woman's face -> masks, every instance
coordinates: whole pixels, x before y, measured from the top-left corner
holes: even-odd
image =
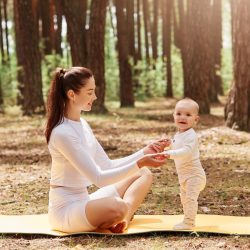
[[[90,77],[92,78],[88,79],[84,87],[81,88],[79,93],[74,93],[74,99],[73,103],[75,107],[79,109],[81,111],[90,111],[93,103],[97,98],[95,94],[95,90],[96,86],[95,85],[95,81],[94,77]]]

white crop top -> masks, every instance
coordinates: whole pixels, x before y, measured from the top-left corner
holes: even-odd
[[[83,118],[78,122],[64,118],[63,122],[52,130],[50,140],[48,146],[52,160],[51,177],[50,184],[54,185],[72,187],[85,187],[93,183],[94,184],[99,187],[105,186],[121,180],[131,175],[139,170],[136,161],[143,157],[144,154],[142,149],[132,155],[116,160],[111,160],[104,151],[102,147],[97,140],[87,122]]]

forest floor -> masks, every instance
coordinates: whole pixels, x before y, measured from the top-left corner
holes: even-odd
[[[50,171],[50,156],[43,135],[45,121],[44,117],[23,117],[12,112],[12,114],[0,115],[0,214],[38,214],[47,212]],[[207,175],[207,186],[200,196],[199,201],[199,213],[227,215],[250,216],[250,133],[241,132],[225,127],[223,118],[224,108],[222,104],[212,106],[211,115],[202,115],[197,128],[200,144],[201,160]],[[103,236],[83,235],[71,237],[53,237],[34,235],[0,235],[0,249],[144,249],[250,249],[249,237],[201,233],[197,235],[188,233],[156,233],[154,234],[127,236]],[[153,140],[166,135],[172,136],[175,131],[172,115],[175,99],[160,99],[142,103],[136,103],[136,109],[124,108],[119,110],[117,102],[109,105],[109,115],[98,115],[88,114],[84,116],[91,126],[95,134],[111,158],[122,157],[134,152]],[[178,183],[174,163],[170,160],[163,167],[151,170],[154,174],[154,180],[151,191],[137,212],[137,214],[181,214],[182,211],[178,193]]]

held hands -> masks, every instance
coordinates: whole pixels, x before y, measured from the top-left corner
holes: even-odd
[[[164,164],[169,157],[169,155],[165,154],[157,154],[163,152],[165,147],[167,147],[171,144],[171,140],[166,138],[165,139],[161,139],[157,141],[152,143],[145,147],[143,151],[144,151],[145,156],[137,162],[138,166],[140,167],[147,166],[154,167],[158,167]],[[150,154],[156,154],[155,156],[153,155],[153,156]]]
[[[150,144],[145,147],[143,151],[145,155],[150,154],[158,153],[163,152],[166,147],[170,146],[171,142],[171,140],[167,138],[163,138],[165,139],[161,139]]]

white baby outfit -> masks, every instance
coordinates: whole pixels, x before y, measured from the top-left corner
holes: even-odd
[[[180,197],[184,212],[184,218],[183,222],[178,225],[176,225],[175,229],[188,229],[195,226],[195,218],[197,213],[198,207],[198,197],[200,193],[204,188],[206,184],[206,176],[203,168],[200,161],[199,156],[198,139],[194,129],[191,128],[186,131],[181,133],[176,133],[172,141],[171,149],[164,152],[170,155],[170,159],[174,160],[178,176],[180,187]]]

